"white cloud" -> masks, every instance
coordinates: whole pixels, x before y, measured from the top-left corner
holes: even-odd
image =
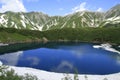
[[[86,6],[86,2],[81,3],[79,6],[74,7],[72,10],[74,12],[84,11],[87,10]]]
[[[12,11],[15,12],[26,12],[26,10],[22,2],[22,0],[0,0],[0,2],[2,5],[1,9],[0,7],[0,12]]]
[[[102,12],[104,10],[102,8],[98,8],[97,10],[98,12]]]

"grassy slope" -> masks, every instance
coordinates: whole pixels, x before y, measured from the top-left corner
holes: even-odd
[[[32,36],[32,34],[31,36],[32,32],[30,32],[27,30],[19,30],[11,28],[0,28],[0,42],[7,43],[14,43],[25,42],[29,42],[33,41],[37,39],[36,36]],[[29,33],[28,34],[28,32],[29,32]]]
[[[81,41],[86,42],[84,41],[89,42],[105,42],[116,43],[120,44],[120,28],[75,28],[77,29],[68,28],[58,29],[50,30],[42,32],[38,31],[26,30],[20,30],[9,28],[0,28],[0,41],[3,42],[13,43],[14,42],[24,42],[39,41],[43,41],[44,39],[45,38],[49,40],[50,41],[59,41],[57,40],[62,41],[62,40],[67,41]]]

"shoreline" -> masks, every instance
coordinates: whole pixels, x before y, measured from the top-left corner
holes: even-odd
[[[17,74],[19,75],[23,75],[27,73],[31,73],[29,74],[37,76],[39,80],[61,80],[66,77],[64,76],[67,76],[67,74],[61,73],[50,72],[42,70],[34,69],[34,68],[20,67],[10,66],[10,68],[14,69]],[[120,80],[120,71],[119,73],[115,73],[106,75],[92,75],[88,74],[90,75],[84,74],[78,74],[78,76],[79,80],[103,80],[106,78],[109,80]],[[74,78],[74,74],[68,74],[68,77],[69,76],[73,79]],[[87,76],[87,79],[86,78]]]
[[[34,41],[26,41],[12,42],[0,42],[0,44],[4,44],[2,45],[6,44],[4,45],[6,46],[10,44],[18,44],[22,43],[20,44],[25,43],[43,43],[56,42],[67,42],[65,43],[69,42],[80,43],[89,43],[100,44],[104,44],[109,43],[110,45],[120,45],[119,43],[115,43],[107,42],[102,42],[96,41],[98,42],[94,41],[82,41],[78,40],[80,41],[72,40],[73,41],[69,40],[61,40],[63,41],[57,40],[50,40],[46,41],[40,40],[41,41],[36,40],[38,41],[32,40]],[[119,47],[120,47],[120,46],[119,46]]]

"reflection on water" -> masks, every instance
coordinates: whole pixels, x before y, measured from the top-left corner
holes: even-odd
[[[62,72],[66,72],[64,71],[68,72],[72,71],[74,68],[73,64],[68,61],[61,61],[61,63],[60,64],[56,66],[57,67],[50,71]]]
[[[9,53],[10,54],[5,54],[0,56],[0,60],[4,63],[3,64],[19,66],[26,67],[30,67],[39,69],[48,71],[59,72],[67,72],[74,73],[77,69],[80,74],[108,74],[113,73],[120,72],[120,56],[118,53],[107,51],[101,48],[101,49],[92,48],[94,44],[90,43],[55,43],[53,44],[49,43],[44,45],[43,44],[36,49],[32,49],[28,50],[27,49],[22,51]]]
[[[14,67],[17,63],[20,57],[23,53],[23,51],[20,51],[16,52],[8,54],[1,55],[0,58],[1,61],[4,62],[5,65],[14,65]]]

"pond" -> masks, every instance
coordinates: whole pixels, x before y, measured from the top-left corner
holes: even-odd
[[[100,46],[100,44],[90,43],[84,43],[66,42],[68,43],[62,42],[52,42],[50,43],[37,43],[29,44],[31,43],[25,44],[17,44],[1,47],[0,48],[0,53],[1,53],[0,57],[0,61],[2,61],[4,65],[9,65],[23,67],[29,67],[38,69],[52,72],[69,73],[76,73],[76,72],[80,74],[101,74],[99,75],[110,74],[120,72],[120,47],[118,46],[110,46],[110,47],[106,45]]]

